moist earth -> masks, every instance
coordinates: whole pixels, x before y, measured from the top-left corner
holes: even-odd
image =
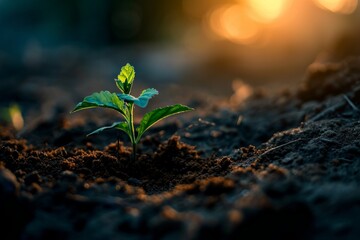
[[[286,91],[270,97],[258,91],[238,107],[223,103],[210,104],[200,99],[195,99],[189,103],[198,110],[187,118],[174,118],[155,127],[141,140],[137,152],[137,160],[131,160],[131,149],[125,136],[111,130],[87,138],[86,135],[100,124],[88,115],[79,114],[81,121],[70,125],[71,116],[60,110],[53,113],[51,117],[38,122],[26,131],[18,132],[9,124],[2,124],[0,131],[0,197],[1,239],[255,239],[259,238],[276,239],[359,239],[360,235],[360,123],[360,58],[353,58],[337,63],[311,65],[301,86],[293,92]]]

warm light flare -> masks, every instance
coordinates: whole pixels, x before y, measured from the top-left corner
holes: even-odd
[[[215,34],[221,37],[226,37],[223,35],[225,35],[222,24],[222,22],[221,20],[224,13],[228,6],[222,6],[224,7],[220,7],[214,10],[210,13],[208,22],[211,29]]]
[[[335,13],[350,14],[354,12],[357,7],[358,3],[358,0],[314,0],[315,4],[321,8]]]
[[[12,105],[9,109],[9,111],[10,119],[15,129],[19,131],[20,130],[23,128],[24,124],[24,122],[20,108],[18,105]]]
[[[234,91],[234,93],[231,97],[230,99],[230,103],[234,106],[237,106],[241,104],[253,94],[253,92],[254,92],[252,87],[241,80],[239,79],[237,79],[232,82],[232,87]]]
[[[309,1],[279,0],[237,0],[236,4],[229,4],[219,5],[208,13],[206,20],[206,29],[211,31],[212,34],[235,43],[244,45],[249,44],[262,47],[270,42],[275,43],[280,47],[283,45],[279,42],[288,41],[301,42],[315,36],[320,37],[316,29],[321,21],[328,21],[329,23],[323,31],[328,31],[329,35],[325,36],[321,36],[322,38],[333,37],[335,32],[341,27],[337,20],[328,16],[324,16],[318,8],[324,9],[335,13],[346,14],[351,14],[357,9],[359,0],[313,0]],[[312,16],[308,18],[304,18],[304,16]],[[314,4],[318,7],[314,9]]]
[[[237,4],[228,5],[224,5],[214,10],[209,14],[208,23],[211,30],[219,36],[235,43],[244,44],[254,44],[259,38],[265,23],[268,23],[272,22],[278,18],[284,13],[286,8],[292,0],[273,0],[269,1],[265,0],[248,0],[244,3],[243,0]]]
[[[264,22],[270,22],[276,19],[281,16],[287,6],[289,2],[289,0],[247,0],[247,2],[251,9],[252,10],[253,16],[257,21]]]
[[[251,43],[255,40],[259,32],[259,27],[247,14],[243,7],[240,5],[234,4],[236,5],[230,5],[224,6],[213,11],[210,15],[209,23],[211,30],[221,37],[229,40],[236,43],[246,44]]]
[[[259,31],[257,24],[250,19],[243,10],[243,8],[239,5],[233,5],[225,11],[221,19],[222,26],[227,33],[227,37],[231,40],[237,42],[247,43],[252,42],[255,37]]]

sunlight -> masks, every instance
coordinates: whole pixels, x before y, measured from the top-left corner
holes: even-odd
[[[213,32],[214,32],[221,37],[229,40],[236,43],[240,43],[245,44],[252,43],[256,38],[259,32],[259,26],[248,16],[246,12],[241,5],[235,4],[237,5],[230,5],[219,8],[212,12],[210,16],[210,26]]]
[[[350,14],[354,12],[357,7],[358,3],[358,0],[314,0],[315,4],[321,8],[332,12],[346,14]]]
[[[270,22],[276,19],[281,16],[289,2],[289,0],[270,0],[272,1],[266,0],[249,0],[247,1],[253,13],[253,17],[258,21],[263,22]]]
[[[292,0],[274,0],[270,1],[260,0],[247,0],[245,5],[243,0],[237,4],[228,5],[224,5],[215,9],[209,14],[208,23],[211,30],[217,35],[223,38],[239,44],[252,44],[258,39],[265,23],[269,23],[274,21],[280,17],[284,13],[286,8]]]
[[[240,5],[233,5],[225,11],[221,19],[222,24],[224,28],[227,33],[227,37],[231,40],[237,42],[243,43],[247,43],[252,42],[259,31],[257,24],[251,20],[243,9]]]
[[[328,11],[341,14],[352,14],[357,8],[358,4],[358,0],[311,0],[307,1],[279,0],[273,0],[269,1],[263,0],[237,0],[237,3],[231,4],[215,5],[213,9],[209,11],[205,18],[205,29],[212,37],[215,36],[219,39],[224,39],[240,45],[264,46],[269,43],[270,38],[273,43],[277,42],[281,48],[280,42],[289,40],[298,41],[312,37],[319,34],[314,30],[316,25],[312,26],[315,22],[324,21],[328,21],[329,23],[324,31],[329,31],[330,36],[341,27],[332,16],[323,16],[322,10]],[[310,18],[303,18],[308,14],[317,19],[314,21]]]
[[[217,36],[222,37],[224,38],[225,32],[224,32],[222,24],[221,19],[224,13],[227,8],[227,6],[222,6],[212,11],[209,16],[208,22],[209,26],[211,29]]]

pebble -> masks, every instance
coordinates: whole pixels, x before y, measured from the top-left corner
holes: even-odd
[[[26,185],[31,185],[33,183],[40,183],[42,181],[41,177],[37,171],[33,171],[35,172],[32,172],[26,175],[24,179]]]
[[[129,185],[137,186],[141,186],[142,183],[139,179],[133,178],[132,177],[127,180],[127,181]]]
[[[72,182],[76,182],[78,177],[77,176],[74,172],[68,170],[64,170],[66,171],[61,172],[61,179],[65,181]]]
[[[5,168],[1,168],[3,169],[0,169],[0,199],[4,198],[5,199],[9,197],[16,196],[19,194],[19,190],[20,186],[17,180],[15,175],[9,170]]]

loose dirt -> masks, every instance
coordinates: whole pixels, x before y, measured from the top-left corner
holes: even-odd
[[[195,98],[191,105],[199,110],[187,118],[175,118],[157,126],[144,137],[139,145],[136,162],[130,160],[131,151],[126,137],[111,130],[88,138],[84,137],[100,124],[91,114],[77,114],[78,121],[74,123],[71,116],[58,109],[50,116],[37,122],[22,132],[17,132],[8,124],[2,124],[0,131],[0,239],[258,239],[359,239],[360,233],[360,109],[360,59],[354,58],[337,64],[315,64],[310,67],[306,78],[296,92],[284,92],[273,97],[257,93],[240,106],[235,107],[228,104],[211,104]]]

